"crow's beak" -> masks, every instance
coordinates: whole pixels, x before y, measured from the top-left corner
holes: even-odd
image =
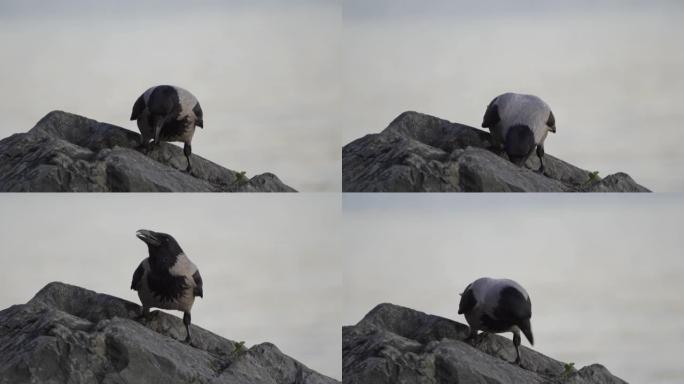
[[[154,246],[158,246],[160,243],[159,239],[157,237],[155,232],[153,231],[141,229],[136,232],[136,237],[137,237],[141,240],[146,243]]]

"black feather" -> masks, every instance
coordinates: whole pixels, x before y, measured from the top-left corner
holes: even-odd
[[[501,319],[491,316],[487,314],[483,314],[480,319],[483,329],[488,330],[486,331],[497,333],[504,332],[509,330],[511,326],[516,324],[506,319]]]
[[[495,98],[489,105],[487,109],[483,118],[482,127],[485,128],[491,128],[501,121],[498,110],[498,106],[494,104],[496,100]]]
[[[168,118],[177,117],[180,113],[181,108],[180,105],[180,101],[178,93],[174,87],[166,85],[162,85],[154,88],[149,97],[147,106],[151,114]]]
[[[522,165],[532,153],[536,146],[534,138],[534,134],[528,126],[522,125],[515,125],[510,127],[505,139],[504,148],[511,162],[518,165]]]
[[[473,309],[477,303],[473,292],[470,284],[465,290],[461,296],[461,301],[460,299],[458,314],[466,313]]]
[[[515,288],[509,286],[501,290],[498,302],[491,317],[485,314],[482,318],[482,324],[491,331],[496,332],[500,332],[505,331],[514,325],[520,326],[524,322],[528,321],[531,317],[531,304],[530,300],[525,298],[523,294]]]
[[[203,282],[199,270],[197,270],[192,276],[194,281],[196,285],[194,289],[194,296],[204,297],[203,296]]]
[[[146,106],[144,100],[144,95],[141,95],[136,101],[134,104],[131,115],[130,120],[137,120],[140,116],[144,110]]]
[[[161,300],[164,301],[174,301],[183,296],[184,292],[188,287],[185,281],[185,276],[173,276],[167,272],[165,273],[147,273],[147,282],[151,292]]]
[[[186,280],[186,276],[177,276],[171,275],[170,270],[177,262],[179,257],[183,252],[179,244],[171,235],[155,232],[153,235],[155,241],[146,242],[149,253],[149,270],[145,276],[150,292],[162,301],[174,301],[183,296],[190,287]]]
[[[551,111],[547,120],[546,125],[551,128],[555,128],[555,123],[556,125],[555,118],[555,117]]]
[[[139,290],[141,281],[144,274],[143,264],[141,263],[134,272],[131,285],[131,289],[136,291]]]
[[[196,121],[195,124],[200,127],[203,128],[203,112],[199,103],[198,103],[194,106],[193,110],[193,114],[194,113],[196,117]]]
[[[162,233],[156,233],[160,240],[160,244],[158,246],[152,245],[148,243],[148,250],[150,267],[154,273],[168,273],[168,271],[177,261],[179,255],[183,254],[183,250],[175,239],[170,235]]]
[[[188,118],[187,116],[181,119],[171,119],[164,123],[160,131],[160,139],[162,140],[179,137],[183,134],[188,127]]]

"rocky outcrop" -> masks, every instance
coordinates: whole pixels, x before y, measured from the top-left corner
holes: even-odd
[[[368,313],[357,325],[343,327],[343,384],[354,384],[412,383],[421,384],[473,383],[502,384],[519,383],[532,384],[536,383],[559,384],[626,384],[623,380],[614,376],[603,366],[596,364],[577,370],[572,365],[557,361],[525,347],[521,347],[521,366],[513,364],[515,353],[511,340],[497,335],[482,335],[474,346],[463,341],[468,335],[468,326],[446,319],[391,304],[381,304]]]
[[[367,135],[348,144],[343,149],[343,192],[649,192],[628,175],[620,172],[600,179],[595,172],[586,171],[547,154],[545,158],[546,170],[544,176],[530,169],[539,169],[539,161],[536,156],[531,156],[525,167],[519,167],[488,149],[491,145],[489,132],[414,112],[404,112],[380,133]]]
[[[240,173],[222,167],[194,154],[192,158],[193,170],[191,174],[185,172],[187,163],[182,149],[169,143],[163,143],[146,154],[137,149],[140,142],[140,134],[113,125],[102,123],[80,116],[59,111],[53,111],[44,117],[27,133],[15,134],[0,141],[0,191],[67,192],[294,192],[295,190],[281,182],[274,174],[266,173],[249,178]]]
[[[182,320],[166,313],[154,311],[150,319],[144,322],[136,320],[141,308],[135,304],[115,297],[60,283],[50,283],[26,304],[13,306],[0,312],[0,384],[30,383],[159,383],[164,384],[185,383],[278,384],[330,384],[338,382],[315,372],[279,351],[276,346],[266,343],[249,348],[193,325],[191,345],[184,343],[185,332]]]

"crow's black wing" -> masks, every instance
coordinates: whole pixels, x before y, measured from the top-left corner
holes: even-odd
[[[477,302],[474,295],[470,285],[469,285],[462,294],[459,306],[458,314],[463,314],[468,312],[473,309]]]
[[[204,297],[203,296],[203,283],[202,278],[199,272],[199,270],[197,270],[192,276],[195,283],[194,292],[193,290],[194,296]]]
[[[132,291],[133,290],[137,290],[140,288],[140,284],[144,274],[143,263],[141,263],[135,271],[133,275],[131,286]]]
[[[141,95],[136,101],[133,107],[132,112],[130,119],[131,120],[137,120],[145,109],[144,95]]]
[[[491,128],[501,121],[499,114],[498,107],[495,103],[496,99],[495,98],[488,106],[484,115],[482,125],[483,128]]]

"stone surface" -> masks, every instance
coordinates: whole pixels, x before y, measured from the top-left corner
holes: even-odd
[[[193,325],[192,330],[193,340],[190,345],[182,342],[186,334],[181,319],[156,310],[146,322],[135,320],[141,309],[138,305],[115,297],[60,283],[50,283],[26,304],[13,306],[0,312],[0,384],[31,383],[158,383],[162,384],[185,383],[286,384],[330,384],[339,382],[317,373],[279,351],[275,345],[264,343],[248,348]]]
[[[491,146],[489,132],[414,112],[404,112],[380,133],[367,135],[344,146],[343,151],[343,192],[649,192],[624,173],[618,173],[602,179],[589,172],[547,154],[545,158],[546,170],[544,176],[534,171],[539,168],[539,161],[536,156],[531,156],[525,167],[518,167],[503,157],[487,149]]]
[[[275,175],[267,173],[249,178],[237,172],[224,168],[197,155],[192,155],[193,172],[189,175],[185,170],[187,163],[181,147],[168,143],[163,143],[146,155],[137,149],[140,141],[138,133],[119,127],[60,111],[53,111],[44,117],[27,133],[15,134],[0,141],[0,191],[24,192],[28,191],[41,192],[267,192],[294,192],[295,190],[281,182]]]
[[[437,384],[458,383],[462,384],[477,383],[498,384],[521,383],[626,384],[623,380],[612,375],[605,367],[595,364],[577,370],[571,366],[548,357],[526,347],[521,347],[521,367],[511,363],[515,358],[515,350],[511,340],[497,335],[488,334],[480,337],[475,346],[463,341],[468,335],[468,326],[446,319],[391,304],[380,304],[370,312],[356,325],[343,327],[343,383],[348,384],[383,384],[398,383]]]

